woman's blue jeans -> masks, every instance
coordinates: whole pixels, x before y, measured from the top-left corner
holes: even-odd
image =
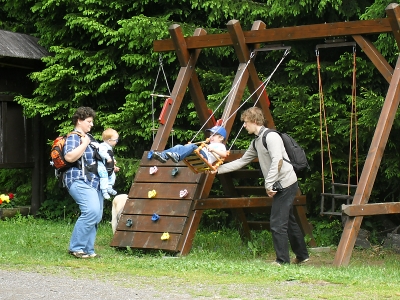
[[[270,220],[270,226],[272,234],[273,242],[276,254],[276,261],[279,263],[290,263],[289,248],[289,241],[293,252],[299,260],[303,260],[309,257],[304,237],[293,213],[293,202],[298,189],[298,184],[297,182],[285,188],[284,187],[283,191],[276,193],[273,199]]]
[[[92,254],[95,253],[94,248],[98,225],[102,219],[104,199],[100,190],[97,190],[87,184],[82,180],[75,180],[72,184],[68,192],[79,206],[81,213],[74,227],[70,242],[69,250],[73,252],[82,251],[88,254]]]

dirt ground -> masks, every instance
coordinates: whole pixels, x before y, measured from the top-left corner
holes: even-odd
[[[100,278],[78,278],[60,266],[59,271],[48,271],[38,268],[39,272],[29,271],[0,270],[0,300],[7,300],[66,299],[90,300],[141,299],[228,299],[232,300],[259,299],[313,299],[313,297],[302,295],[301,290],[308,295],[313,295],[322,291],[325,287],[330,288],[333,284],[326,282],[306,283],[296,280],[272,283],[265,286],[246,284],[217,284],[193,283],[171,277],[158,278],[154,281],[152,278],[138,277]],[[310,249],[311,260],[307,263],[316,266],[331,266],[336,252],[328,248]]]

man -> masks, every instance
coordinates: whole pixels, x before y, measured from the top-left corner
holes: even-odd
[[[270,220],[270,225],[276,257],[274,265],[290,264],[289,247],[289,241],[293,252],[296,256],[291,263],[297,264],[309,261],[309,256],[303,235],[293,213],[293,201],[298,189],[297,177],[291,164],[282,159],[289,160],[282,140],[279,134],[275,132],[268,133],[265,138],[268,150],[264,146],[262,140],[264,131],[268,129],[263,126],[265,120],[261,109],[253,106],[242,113],[241,119],[244,123],[244,127],[249,134],[254,134],[256,137],[242,157],[229,163],[224,164],[217,169],[218,174],[228,173],[242,168],[254,160],[258,156],[260,165],[265,181],[265,186],[267,195],[273,198]],[[282,186],[278,191],[273,188],[280,184]]]

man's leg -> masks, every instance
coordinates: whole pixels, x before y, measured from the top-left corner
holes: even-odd
[[[277,193],[273,198],[272,209],[271,207],[270,225],[273,241],[274,247],[276,254],[276,262],[283,264],[286,263],[290,264],[289,248],[288,231],[290,212],[292,208],[294,198],[296,194],[298,187],[297,182]]]

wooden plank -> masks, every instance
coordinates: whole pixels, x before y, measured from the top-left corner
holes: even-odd
[[[183,227],[186,221],[187,217],[164,216],[160,216],[159,220],[155,222],[151,220],[152,215],[127,215],[123,214],[118,222],[117,229],[119,231],[123,230],[128,231],[155,232],[159,232],[178,233],[182,233]],[[131,226],[126,225],[128,220],[131,220]]]
[[[161,240],[162,233],[133,232],[129,231],[116,231],[112,240],[110,246],[115,247],[127,247],[143,249],[158,249],[170,251],[177,251],[177,245],[181,235],[179,234],[170,234],[170,238],[166,241]]]
[[[166,123],[164,125],[160,125],[155,138],[153,142],[152,149],[157,150],[163,150],[167,143],[169,135],[171,131],[184,96],[190,80],[191,80],[200,51],[193,51],[189,54],[184,38],[183,33],[179,25],[172,25],[169,29],[173,42],[181,67],[173,89],[171,93],[171,97],[173,101],[172,105],[168,105],[165,114]],[[197,34],[205,34],[205,31],[196,31]]]
[[[393,202],[391,203],[377,203],[371,204],[349,205],[342,205],[342,212],[347,215],[350,216],[369,216],[376,215],[395,214],[399,214],[400,212],[400,203],[398,202]]]
[[[248,221],[248,225],[251,230],[270,230],[270,222],[268,221]]]
[[[231,177],[231,178],[238,179],[260,178],[263,178],[263,175],[260,169],[239,169],[239,170],[229,173]]]
[[[145,167],[150,167],[154,166],[161,167],[186,167],[186,166],[183,162],[183,161],[176,163],[175,163],[171,160],[167,160],[166,163],[162,163],[155,159],[148,159],[147,156],[149,152],[150,151],[145,151],[142,156],[142,158],[140,162],[140,166]],[[160,151],[164,150],[165,149],[161,149]],[[187,142],[183,143],[186,144],[186,143]]]
[[[246,150],[231,150],[229,156],[223,161],[228,162],[241,158],[242,157]],[[252,161],[254,162],[258,162],[258,158],[256,158]]]
[[[398,47],[400,50],[400,33],[398,29],[399,27],[400,29],[400,23],[399,19],[400,9],[399,5],[396,3],[392,3],[387,6],[385,10],[389,20],[393,35],[396,41]]]
[[[266,191],[264,186],[236,186],[235,189],[239,195],[245,196],[248,195],[256,195],[260,196],[262,195],[266,195]]]
[[[174,177],[172,174],[172,172],[175,166],[167,167],[161,166],[157,167],[158,171],[154,174],[150,174],[150,169],[152,166],[148,167],[140,167],[137,172],[134,181],[137,182],[155,182],[172,183],[176,182],[185,183],[199,183],[201,175],[196,174],[186,167],[177,167],[178,171]]]
[[[377,34],[387,32],[392,32],[392,28],[387,18],[380,19],[357,21],[329,23],[277,28],[260,30],[261,31],[244,31],[245,44],[271,43],[309,39],[319,39],[329,37],[334,37],[354,35]],[[229,33],[220,33],[211,35],[195,37],[185,37],[187,49],[219,47],[232,46],[233,44]],[[159,40],[153,42],[153,48],[155,52],[167,52],[175,49],[171,39]]]
[[[251,234],[244,209],[242,207],[234,209],[231,209],[234,219],[238,225],[238,229],[240,237],[241,237],[242,241],[247,241],[251,239]],[[239,196],[237,192],[234,187],[234,183],[229,173],[219,175],[219,179],[221,184],[222,184],[224,195],[228,197],[238,198]]]
[[[363,37],[360,35],[354,35],[353,38],[361,48],[365,54],[366,54],[377,69],[383,76],[388,83],[390,83],[393,73],[393,69],[383,56],[376,48],[367,38]]]
[[[230,92],[227,96],[225,107],[221,118],[224,121],[227,132],[230,132],[234,122],[236,114],[241,102],[248,81],[249,75],[246,65],[250,55],[243,54],[242,57],[246,57],[246,59],[239,60],[239,65],[236,72],[232,85]],[[228,24],[228,30],[233,31],[229,33],[234,37],[239,31],[242,33],[240,26],[237,26],[233,29],[231,25],[230,26],[231,20]],[[238,41],[241,37],[239,36],[234,38]]]
[[[213,127],[215,125],[210,117],[210,113],[208,110],[207,103],[203,92],[197,75],[196,70],[194,70],[189,83],[189,91],[197,113],[198,119],[199,117],[200,124],[203,124],[205,129]],[[206,35],[206,30],[199,28],[197,28],[194,33],[194,36],[199,36]],[[201,49],[195,49],[197,56],[200,53]]]
[[[200,221],[203,211],[192,211],[192,212],[188,217],[188,219],[182,235],[182,237],[179,241],[179,243],[176,249],[180,251],[180,255],[187,255],[189,252],[192,246],[195,235]]]
[[[308,235],[310,237],[309,246],[314,247],[318,246],[317,245],[312,232],[313,229],[311,225],[308,221],[306,215],[306,209],[305,205],[298,205],[294,206],[294,214],[301,230],[304,236]]]
[[[197,188],[197,184],[179,183],[172,183],[167,185],[163,183],[138,183],[134,182],[131,187],[129,194],[129,198],[136,199],[140,198],[144,198],[144,199],[148,198],[148,192],[154,190],[156,191],[156,196],[149,199],[183,199],[188,200],[193,199]],[[180,191],[185,189],[188,191],[188,195],[183,198],[180,198]]]
[[[238,208],[261,207],[272,206],[273,199],[270,197],[245,197],[241,198],[213,198],[194,200],[195,204],[194,205],[194,209],[202,210],[209,209],[215,209]],[[303,196],[296,196],[293,202],[293,205],[306,205],[306,196],[302,195]]]
[[[400,78],[400,56],[397,61],[385,100],[370,147],[360,178],[354,197],[352,204],[364,204],[368,202],[376,177],[380,164],[394,120],[399,105],[400,97],[400,88],[399,84]],[[335,256],[334,263],[335,266],[348,265],[350,260],[351,255],[361,224],[363,216],[351,217],[347,218],[342,236]],[[400,15],[399,6],[388,6],[386,11],[388,16],[395,19],[390,22],[397,25],[391,29],[394,31],[400,32],[400,26],[396,20],[400,19]]]
[[[128,199],[125,205],[122,213],[125,214],[151,215],[155,213],[159,215],[180,216],[187,216],[190,210],[192,202],[185,200],[170,200],[148,199]]]

